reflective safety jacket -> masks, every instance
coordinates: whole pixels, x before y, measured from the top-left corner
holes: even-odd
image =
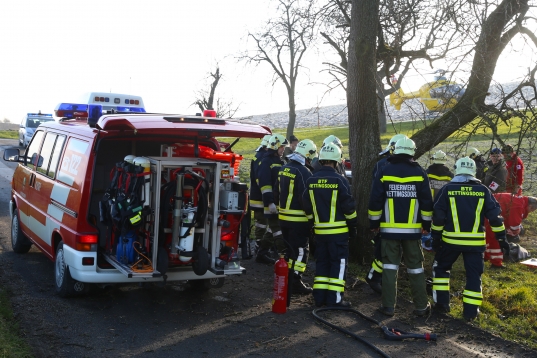
[[[283,163],[276,150],[268,149],[267,151],[261,160],[257,169],[256,174],[257,183],[261,191],[265,217],[271,218],[277,218],[279,214],[271,214],[269,210],[269,206],[272,202],[277,206],[277,202],[274,198],[273,191],[274,187],[277,183],[278,173]]]
[[[454,175],[453,174],[446,165],[442,164],[432,164],[427,168],[426,172],[429,178],[430,185],[433,198],[434,199],[441,188],[445,185],[450,182]]]
[[[451,245],[455,249],[463,251],[484,251],[486,243],[484,225],[484,218],[488,219],[493,232],[505,236],[505,230],[500,206],[487,188],[476,179],[470,176],[456,175],[453,180],[442,188],[435,199],[433,217],[433,222],[431,227],[433,237],[442,237],[443,245]]]
[[[379,169],[373,181],[368,210],[371,229],[380,229],[382,239],[421,239],[422,228],[429,231],[432,214],[432,196],[427,175],[418,163],[413,161],[411,157],[406,155],[393,155],[387,159],[388,163]]]
[[[357,220],[357,215],[355,209],[356,205],[355,201],[351,195],[348,181],[336,172],[334,168],[327,166],[323,166],[319,170],[310,177],[306,182],[307,188],[303,195],[304,210],[308,218],[314,221],[314,230],[315,234],[319,235],[342,234],[349,232],[347,224],[355,227]]]
[[[259,151],[255,153],[255,158],[251,160],[250,177],[249,206],[251,210],[258,211],[263,211],[263,205],[262,194],[259,186],[257,183],[257,179],[256,174],[258,166],[261,159],[266,152],[264,149],[260,149]]]
[[[296,222],[309,222],[303,209],[303,194],[306,188],[306,182],[312,175],[305,165],[293,160],[289,160],[289,163],[280,168],[278,175],[278,183],[280,184],[275,186],[275,192],[274,192],[276,200],[279,205],[279,219],[283,221]]]

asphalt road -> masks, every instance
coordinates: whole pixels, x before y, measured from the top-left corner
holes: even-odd
[[[186,284],[146,285],[129,284],[95,290],[87,297],[63,299],[54,294],[53,263],[33,247],[28,254],[16,255],[11,249],[8,204],[10,193],[10,178],[14,165],[0,160],[0,285],[11,290],[14,312],[26,340],[33,347],[35,357],[171,357],[182,356],[205,357],[238,357],[253,356],[276,357],[377,357],[381,355],[359,342],[314,320],[311,297],[294,297],[286,314],[273,314],[271,310],[273,268],[268,266],[257,264],[251,260],[242,262],[248,274],[227,279],[223,287],[206,292],[196,292]],[[384,339],[379,327],[353,314],[342,312],[322,312],[323,316],[372,343],[392,357],[536,357],[537,353],[479,330],[472,325],[450,317],[434,314],[426,318],[416,318],[411,315],[412,305],[407,302],[399,302],[396,317],[382,322],[387,326],[406,331],[422,333],[438,333],[438,342],[421,340],[389,341]],[[346,293],[347,297],[360,312],[377,320],[385,319],[377,310],[380,297],[361,281],[349,278]],[[15,141],[0,140],[0,156],[5,148],[17,145]],[[310,269],[305,281],[312,282],[312,274]]]

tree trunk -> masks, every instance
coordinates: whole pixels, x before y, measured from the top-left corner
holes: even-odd
[[[296,120],[296,105],[294,96],[294,92],[288,91],[289,101],[289,121],[287,127],[286,137],[289,141],[291,135],[294,133],[295,124]]]
[[[486,111],[485,100],[495,69],[497,61],[503,50],[502,34],[508,25],[518,13],[527,11],[528,0],[504,0],[488,17],[483,24],[481,33],[477,43],[471,73],[466,91],[464,95],[451,111],[447,112],[433,123],[417,133],[412,138],[417,144],[416,159],[435,146],[443,141],[460,128],[469,123],[477,116]]]
[[[378,0],[353,0],[352,2],[349,50],[347,100],[349,124],[349,151],[352,164],[352,194],[359,204],[357,208],[358,222],[358,239],[350,244],[351,257],[361,262],[366,258],[370,258],[371,249],[370,240],[372,235],[369,229],[367,210],[371,180],[371,175],[380,145],[380,137],[378,117],[378,106],[376,88],[376,30],[378,26]]]

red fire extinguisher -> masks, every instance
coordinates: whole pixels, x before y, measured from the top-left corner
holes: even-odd
[[[288,283],[288,271],[289,273],[288,264],[282,254],[279,260],[275,263],[274,270],[274,280],[273,293],[272,308],[272,312],[281,314],[286,313],[288,291],[287,287]]]

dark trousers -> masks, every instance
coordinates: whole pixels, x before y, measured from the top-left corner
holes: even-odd
[[[466,274],[466,285],[463,294],[463,315],[468,318],[472,318],[477,315],[478,309],[482,302],[482,285],[481,276],[484,271],[484,256],[483,252],[474,252],[462,251],[444,246],[436,253],[433,265],[433,299],[436,304],[449,305],[450,299],[449,287],[450,275],[450,270],[457,259],[462,253]]]
[[[347,269],[349,252],[349,237],[347,233],[344,234],[328,235],[315,235],[316,249],[315,253],[316,263],[316,269],[313,290],[313,295],[316,303],[329,305],[341,302],[343,299]]]
[[[280,226],[287,249],[286,250],[290,270],[294,261],[294,273],[299,276],[305,271],[309,256],[309,239],[312,225],[307,222],[293,222],[280,220]]]

